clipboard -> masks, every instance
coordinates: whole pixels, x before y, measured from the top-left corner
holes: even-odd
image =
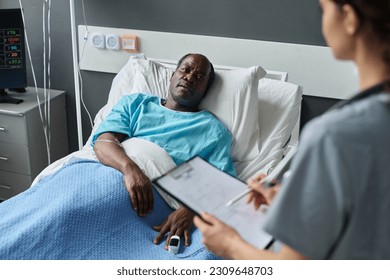
[[[243,239],[257,248],[266,249],[272,244],[273,240],[272,236],[262,230],[266,217],[267,207],[265,206],[257,210],[254,208],[253,204],[247,204],[246,199],[242,199],[230,207],[226,207],[226,203],[241,193],[248,189],[246,183],[218,169],[200,157],[196,156],[173,169],[164,175],[152,181],[153,186],[167,193],[198,215],[204,211],[212,214],[230,226],[236,229]]]

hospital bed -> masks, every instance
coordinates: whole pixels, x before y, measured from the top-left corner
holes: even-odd
[[[89,138],[84,148],[53,163],[40,173],[29,190],[1,204],[0,209],[3,213],[8,210],[8,215],[2,215],[0,244],[0,258],[60,259],[218,259],[202,246],[200,233],[195,229],[192,235],[192,246],[183,247],[179,254],[173,255],[163,249],[164,243],[155,246],[152,242],[156,234],[150,226],[160,224],[178,204],[168,196],[154,192],[155,200],[154,211],[145,218],[139,218],[131,206],[128,194],[124,187],[122,174],[112,168],[105,167],[97,162]],[[265,78],[266,72],[261,66],[226,70],[217,69],[215,81],[201,107],[210,111],[222,121],[233,134],[232,155],[239,179],[244,181],[258,172],[266,172],[280,161],[289,144],[290,137],[298,117],[301,98],[301,91],[299,86],[287,82]],[[92,134],[114,105],[123,95],[139,92],[155,94],[164,97],[173,68],[150,59],[130,59],[114,79],[107,103],[97,114]],[[127,153],[151,179],[158,177],[175,166],[171,158],[163,149],[152,143],[140,139],[130,138],[122,143]]]
[[[91,135],[83,148],[51,164],[37,176],[29,190],[1,204],[0,211],[14,210],[2,218],[0,229],[4,233],[0,238],[0,253],[0,258],[57,259],[219,259],[202,246],[200,233],[195,229],[192,234],[192,244],[188,247],[182,247],[180,254],[172,255],[163,248],[164,244],[156,245],[152,243],[156,233],[151,229],[151,225],[158,225],[178,205],[173,199],[154,190],[155,200],[154,209],[159,209],[142,219],[132,210],[127,192],[123,185],[122,174],[111,168],[104,167],[97,161],[90,144]],[[276,166],[290,148],[298,143],[299,120],[303,88],[298,84],[286,81],[289,72],[267,69],[260,65],[246,67],[233,65],[216,65],[216,79],[201,107],[210,111],[226,125],[233,134],[232,155],[238,178],[245,181],[260,172],[266,173]],[[107,102],[96,115],[91,136],[114,105],[123,95],[141,92],[165,96],[170,77],[176,62],[170,58],[153,58],[146,53],[146,58],[130,57],[119,70],[112,83]],[[128,139],[123,144],[127,153],[151,179],[159,176],[172,168],[175,164],[165,151],[152,143],[137,139]],[[188,48],[182,55],[188,52],[193,52],[194,48]]]
[[[233,136],[232,156],[239,178],[245,181],[258,172],[266,173],[281,160],[288,147],[297,144],[297,139],[291,140],[293,133],[297,133],[302,93],[302,87],[285,81],[287,72],[265,70],[260,66],[242,68],[216,65],[216,79],[201,107],[213,113],[231,132]],[[33,185],[42,178],[54,172],[64,164],[76,158],[96,160],[91,144],[91,137],[117,101],[125,95],[133,93],[147,93],[165,98],[170,77],[177,61],[152,58],[130,58],[114,79],[109,94],[107,104],[100,109],[94,120],[94,126],[90,136],[83,148],[52,164],[39,174],[34,181]],[[138,156],[145,158],[146,149],[142,147],[131,148],[130,142],[137,141],[137,145],[140,140],[130,139],[123,144],[128,154],[141,152]],[[155,177],[163,171],[169,170],[173,166],[168,166],[160,171],[145,171],[152,172],[151,177]],[[162,156],[156,156],[147,160],[151,162],[161,161]]]

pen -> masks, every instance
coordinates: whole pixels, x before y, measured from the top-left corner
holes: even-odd
[[[238,195],[229,201],[225,204],[225,207],[228,207],[232,205],[245,196],[252,191],[254,190],[250,188],[248,188],[248,189]],[[264,187],[271,187],[275,185],[273,182],[269,181],[265,182],[263,184]]]
[[[287,154],[279,163],[274,169],[271,173],[266,176],[262,183],[263,188],[271,187],[275,185],[274,181],[278,179],[281,175],[286,174],[282,177],[287,177],[290,173],[289,171],[285,172],[291,160],[295,154],[297,150],[297,147],[292,147],[290,151]],[[228,207],[230,206],[242,198],[250,192],[254,190],[250,188],[248,188],[248,189],[235,197],[231,200],[226,203],[224,207]]]
[[[239,200],[252,191],[254,190],[250,188],[247,189],[247,190],[241,193],[225,204],[225,207],[229,207],[230,206]]]
[[[230,206],[242,198],[249,193],[255,189],[253,189],[250,188],[245,191],[241,193],[225,204],[225,207],[229,207]],[[268,188],[275,186],[275,184],[273,181],[267,180],[269,181],[264,181],[262,184],[263,187],[265,188],[269,187]],[[291,170],[287,171],[283,174],[283,178],[282,181],[286,178],[291,174]]]

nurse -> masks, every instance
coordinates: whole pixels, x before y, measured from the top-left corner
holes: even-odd
[[[203,234],[203,242],[209,250],[226,259],[390,259],[390,177],[388,173],[390,158],[390,0],[319,0],[322,11],[322,31],[326,41],[336,58],[354,61],[358,67],[360,92],[356,96],[309,123],[302,132],[299,150],[292,163],[291,174],[284,182],[271,205],[265,230],[272,235],[283,244],[279,252],[272,252],[256,248],[245,242],[236,231],[209,214],[203,212],[201,217],[195,217],[194,222]],[[257,194],[252,197],[257,206],[261,201],[271,201],[270,191],[263,188],[261,182],[251,184]]]

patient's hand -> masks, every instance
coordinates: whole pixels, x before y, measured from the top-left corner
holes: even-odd
[[[154,240],[154,244],[159,244],[167,232],[168,234],[164,249],[168,250],[168,246],[171,235],[175,235],[182,236],[184,233],[185,242],[185,246],[189,246],[191,242],[191,231],[193,227],[193,218],[195,215],[191,211],[186,208],[182,206],[168,216],[161,225],[155,226],[154,225],[153,229],[160,232]]]
[[[147,213],[152,211],[153,207],[153,195],[151,182],[135,162],[127,155],[123,147],[118,143],[123,141],[127,135],[119,133],[103,133],[98,138],[94,146],[95,153],[100,162],[116,169],[124,174],[124,182],[128,192],[129,192],[132,205],[135,211],[137,211],[138,215],[142,217],[146,216]]]
[[[125,185],[130,195],[132,205],[135,211],[137,211],[138,215],[142,217],[146,216],[150,212],[152,211],[153,207],[154,199],[152,189],[152,185],[150,179],[144,174],[140,168],[136,167],[130,171],[125,173],[124,179]]]

